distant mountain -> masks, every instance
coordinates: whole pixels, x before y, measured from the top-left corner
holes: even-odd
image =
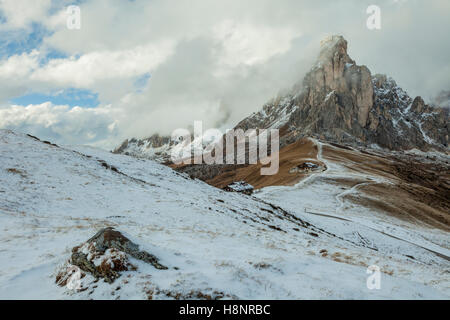
[[[167,164],[171,163],[171,154],[175,147],[178,146],[180,152],[183,147],[184,149],[184,144],[178,144],[184,140],[172,140],[170,136],[160,136],[159,134],[155,134],[147,138],[141,139],[134,138],[125,140],[118,148],[111,151],[116,154],[123,154],[133,156],[139,158],[147,158],[158,162]],[[202,150],[199,152],[204,152],[208,145],[215,140],[215,136],[203,136],[196,139],[192,134],[190,145],[193,155],[195,151]]]
[[[137,139],[135,138],[127,139],[118,147],[112,153],[129,155],[134,156],[140,158],[145,158],[152,159],[159,162],[164,163],[170,161],[170,151],[173,144],[169,136],[162,136],[156,134],[144,139]]]

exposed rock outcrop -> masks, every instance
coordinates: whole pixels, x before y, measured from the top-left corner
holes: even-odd
[[[164,270],[169,268],[159,263],[158,259],[154,256],[147,252],[139,250],[139,246],[127,238],[120,232],[108,227],[101,230],[86,242],[72,249],[72,254],[68,265],[58,273],[56,281],[58,285],[66,285],[76,268],[97,278],[103,278],[106,282],[111,283],[120,276],[120,272],[132,270],[136,270],[136,267],[128,261],[130,256],[134,258],[150,264],[157,269]]]

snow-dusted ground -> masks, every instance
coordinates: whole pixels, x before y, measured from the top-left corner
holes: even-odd
[[[0,129],[0,299],[61,299],[146,299],[152,291],[154,298],[168,298],[157,290],[184,295],[192,291],[208,294],[223,293],[226,298],[257,299],[350,299],[449,298],[449,261],[419,246],[388,236],[357,223],[305,213],[305,207],[354,218],[356,208],[344,207],[336,212],[335,208],[340,206],[337,187],[320,181],[323,176],[330,173],[330,169],[296,187],[265,189],[255,197],[222,191],[197,180],[192,180],[152,161],[117,155],[87,147],[62,148],[49,145],[22,134]],[[73,247],[85,241],[104,226],[113,226],[146,250],[158,257],[169,270],[157,270],[150,265],[137,261],[131,261],[138,267],[138,271],[127,271],[111,285],[101,281],[94,283],[91,277],[82,278],[86,291],[78,292],[55,285],[55,272],[70,256]],[[367,265],[377,264],[382,270],[380,290],[369,290],[366,285]],[[435,231],[424,240],[441,244],[448,239],[448,235]],[[117,168],[118,172],[107,169],[97,160],[101,160]],[[270,205],[265,200],[280,204],[287,212]],[[416,238],[425,237],[425,232],[417,231]],[[312,224],[308,227],[295,216]],[[363,223],[378,223],[373,219]],[[390,225],[400,230],[401,226]]]
[[[359,206],[345,200],[345,196],[350,195],[358,196],[360,188],[366,185],[381,183],[387,184],[391,182],[379,176],[357,174],[334,162],[328,161],[322,157],[322,143],[315,141],[319,148],[318,159],[326,164],[327,170],[317,174],[313,174],[292,187],[286,186],[268,187],[257,192],[254,196],[281,206],[289,211],[294,212],[296,216],[343,239],[369,247],[377,250],[377,256],[370,259],[360,257],[362,261],[378,265],[392,274],[415,281],[421,282],[439,289],[446,294],[450,294],[450,238],[449,234],[441,230],[423,227],[419,224],[412,224],[373,210]],[[340,178],[356,180],[354,187],[347,187],[336,185],[335,180]]]

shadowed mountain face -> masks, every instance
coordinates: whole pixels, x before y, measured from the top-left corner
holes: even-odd
[[[342,36],[334,36],[322,41],[320,54],[316,63],[305,77],[301,85],[297,86],[286,95],[277,97],[265,105],[261,111],[253,114],[239,123],[236,127],[244,129],[255,128],[283,128],[287,138],[282,141],[282,145],[290,143],[306,136],[313,136],[327,141],[368,146],[373,144],[393,150],[401,150],[417,148],[423,150],[435,149],[444,150],[448,148],[449,130],[448,123],[449,115],[447,110],[426,105],[420,96],[413,99],[390,78],[384,75],[372,75],[367,66],[359,66],[347,54],[347,42]]]

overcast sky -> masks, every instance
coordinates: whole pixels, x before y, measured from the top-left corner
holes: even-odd
[[[260,108],[268,99],[297,82],[311,66],[318,52],[320,40],[330,34],[341,34],[348,40],[350,56],[359,64],[367,65],[372,73],[387,73],[413,96],[420,95],[428,100],[442,90],[450,90],[450,0],[323,1],[213,0],[93,0],[85,1],[47,0],[0,0],[0,128],[11,128],[62,144],[89,144],[111,149],[126,137],[145,137],[154,133],[169,134],[175,129],[192,125],[195,120],[203,120],[205,129],[209,127],[231,128],[237,121]],[[367,8],[371,3],[381,7],[381,30],[370,30],[366,28]],[[77,4],[81,10],[81,29],[67,29],[67,5]]]

